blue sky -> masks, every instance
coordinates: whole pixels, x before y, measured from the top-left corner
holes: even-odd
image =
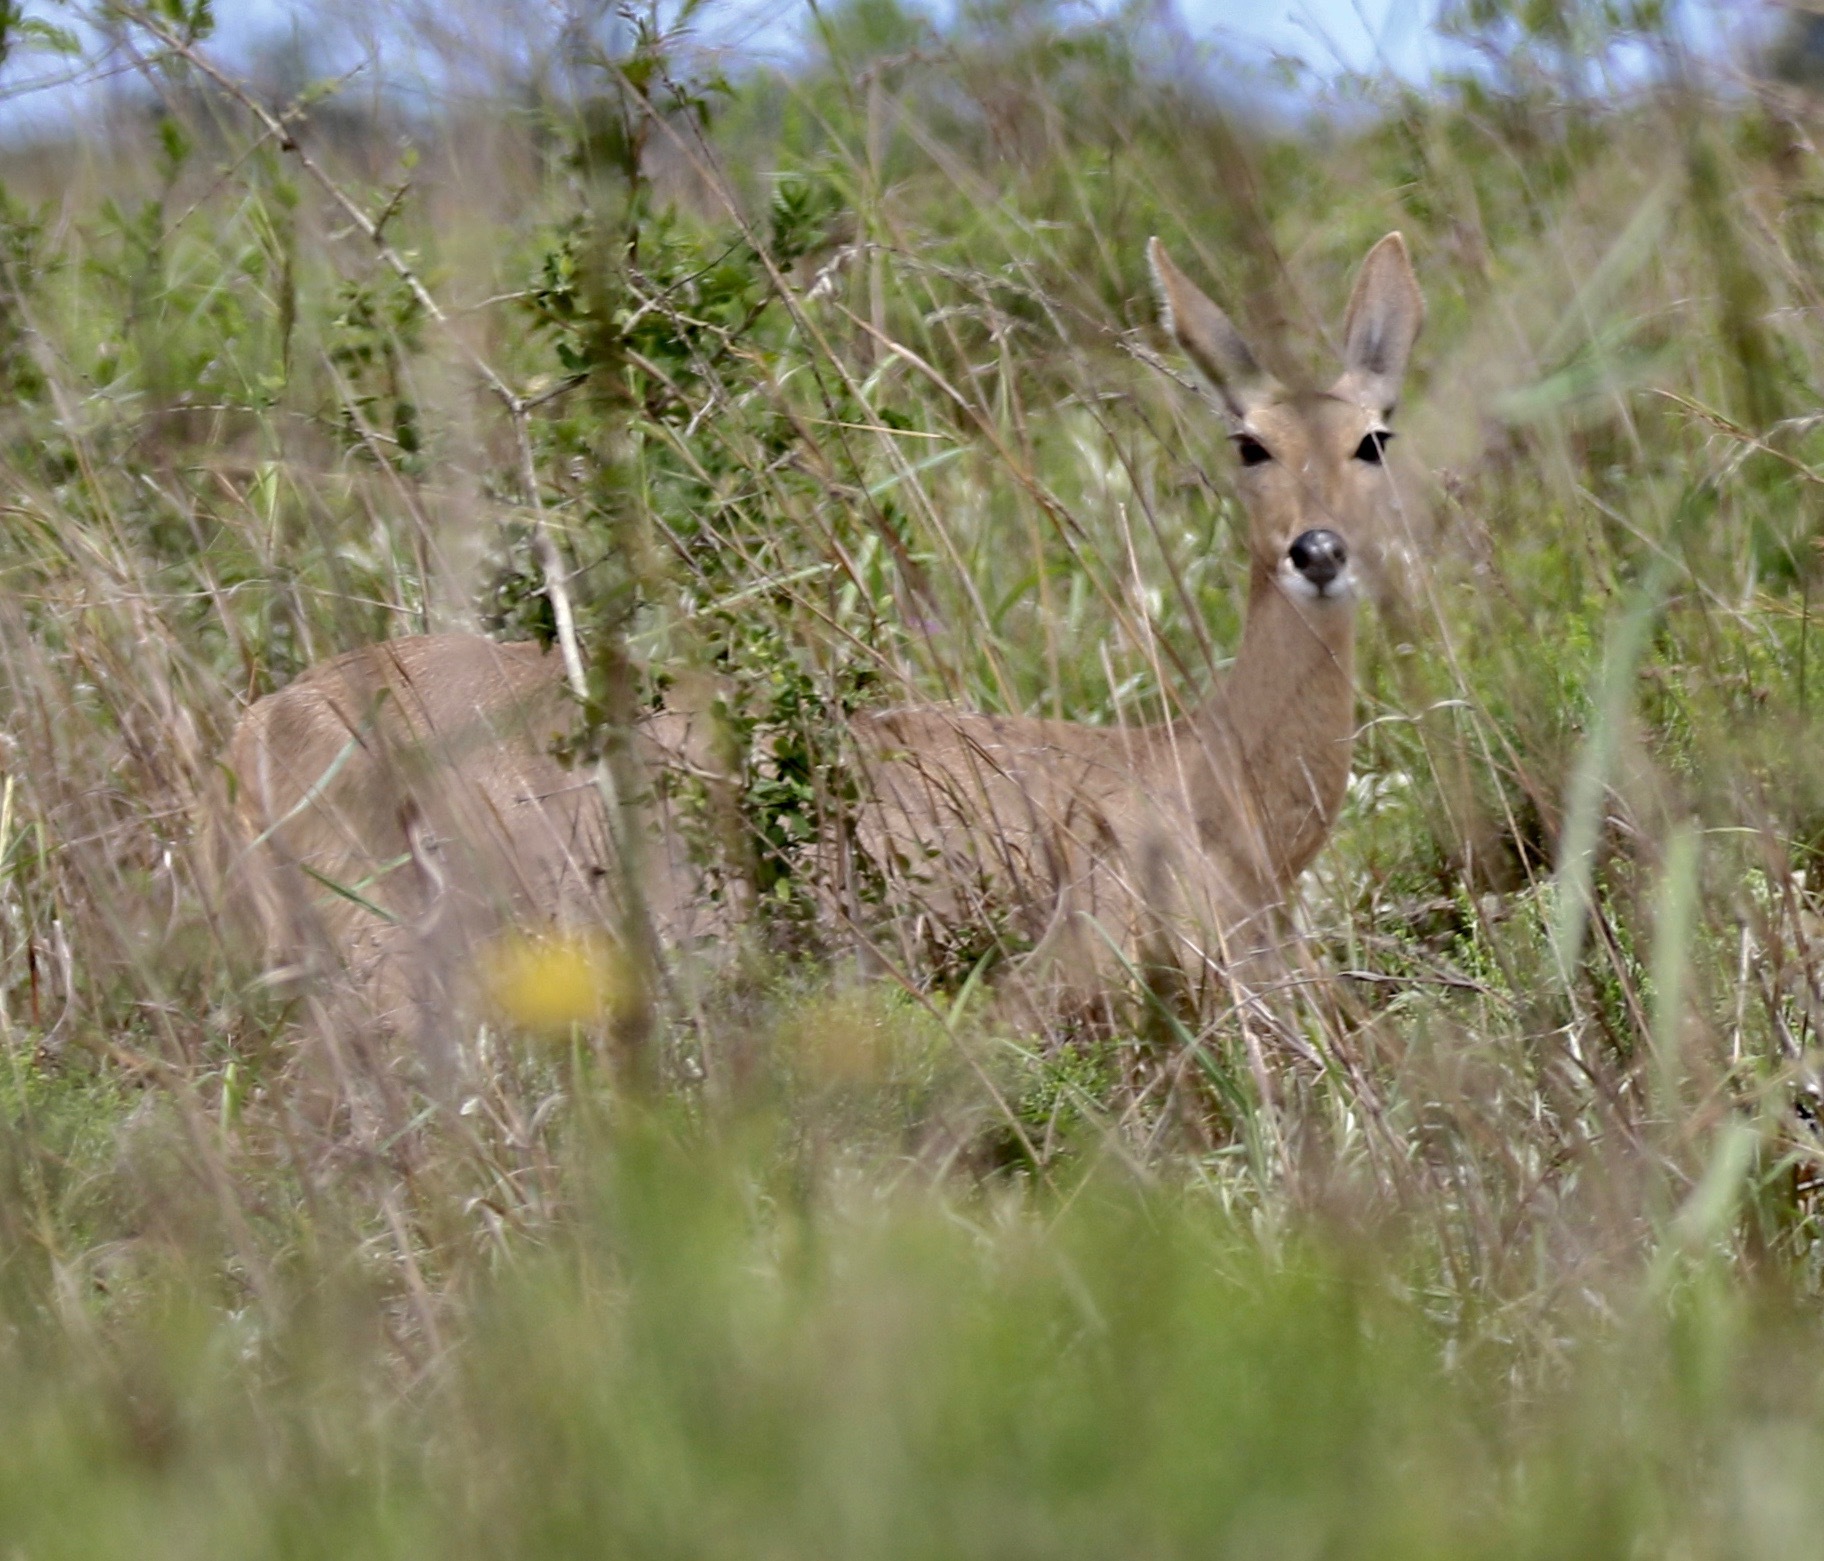
[[[1422,76],[1434,59],[1429,24],[1438,0],[1170,0],[1198,41],[1248,71],[1270,72],[1275,56],[1302,60],[1319,78],[1385,64],[1408,76]],[[216,0],[219,48],[233,52],[261,38],[296,28],[338,54],[336,43],[364,30],[364,24],[400,10],[385,0]],[[805,14],[804,0],[733,0],[733,12],[754,18],[741,35],[745,43],[763,53],[784,53],[798,34]],[[75,111],[66,91],[35,101],[19,102],[18,90],[34,77],[59,74],[45,58],[15,58],[0,81],[0,100],[11,99],[12,116],[40,117]],[[491,15],[488,0],[442,5],[436,0],[414,0],[422,16],[472,19]],[[532,21],[557,14],[558,0],[501,0],[501,10]],[[29,0],[27,12],[66,24],[71,14],[64,0]],[[713,16],[729,16],[732,6],[712,3],[706,10]]]
[[[1431,25],[1441,0],[1160,0],[1174,7],[1187,30],[1241,85],[1249,82],[1289,105],[1297,100],[1277,62],[1300,61],[1306,91],[1347,71],[1388,71],[1421,80],[1450,57]],[[296,29],[315,45],[314,56],[324,62],[361,59],[377,23],[392,18],[391,38],[382,46],[389,78],[418,74],[427,91],[450,87],[446,66],[428,66],[432,53],[413,42],[448,24],[461,38],[442,53],[446,61],[515,53],[515,41],[562,11],[561,0],[215,0],[220,28],[215,48],[231,57],[256,42]],[[787,56],[805,18],[806,0],[711,0],[705,11],[735,52]],[[0,78],[0,125],[54,122],[82,112],[83,88],[22,92],[34,78],[59,73],[44,57],[16,58]],[[1673,0],[1685,13],[1688,35],[1716,39],[1743,18],[1764,20],[1771,14],[1765,0]],[[28,0],[28,12],[67,21],[69,0]],[[924,0],[940,9],[955,0]],[[1088,7],[1110,0],[1078,0]],[[728,17],[748,18],[731,27]]]
[[[1260,60],[1276,52],[1298,55],[1316,68],[1364,68],[1383,58],[1402,70],[1423,66],[1428,45],[1428,24],[1437,0],[1180,0],[1179,10],[1196,34]],[[312,19],[334,14],[338,8],[321,0],[217,0],[217,14],[227,35],[247,35],[287,25],[294,17],[308,26]],[[782,35],[790,36],[802,5],[782,0],[770,8]]]

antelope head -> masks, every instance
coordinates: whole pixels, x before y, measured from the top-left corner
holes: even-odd
[[[1358,584],[1352,562],[1360,549],[1380,546],[1379,522],[1397,506],[1384,458],[1405,366],[1423,320],[1423,302],[1403,239],[1392,232],[1369,250],[1354,288],[1343,323],[1343,372],[1327,390],[1289,390],[1266,371],[1226,314],[1178,269],[1156,237],[1148,248],[1168,330],[1214,391],[1238,456],[1237,487],[1250,517],[1249,545],[1254,588],[1273,584],[1310,619],[1350,618]]]

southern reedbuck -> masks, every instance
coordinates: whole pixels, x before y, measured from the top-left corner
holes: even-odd
[[[1238,485],[1249,519],[1250,576],[1244,630],[1232,668],[1203,704],[1172,724],[1114,729],[923,708],[873,716],[860,729],[864,747],[876,754],[874,804],[862,821],[862,838],[910,882],[932,920],[954,923],[1012,903],[1016,929],[1040,948],[1033,967],[1080,988],[1084,972],[1106,972],[1111,954],[1169,964],[1197,978],[1261,947],[1283,895],[1329,837],[1347,789],[1354,727],[1353,651],[1358,587],[1351,556],[1402,534],[1399,490],[1383,458],[1407,360],[1423,320],[1423,303],[1402,236],[1385,236],[1366,256],[1343,321],[1343,372],[1327,390],[1288,390],[1266,372],[1227,316],[1181,273],[1156,238],[1148,252],[1168,329],[1214,391],[1239,459]]]
[[[1244,632],[1231,670],[1201,706],[1169,725],[1102,728],[925,706],[858,717],[852,731],[867,775],[856,840],[919,916],[953,922],[1009,905],[1022,936],[1072,979],[1106,968],[1110,948],[1208,970],[1257,933],[1331,832],[1347,787],[1354,722],[1355,553],[1398,533],[1399,495],[1383,455],[1404,370],[1423,317],[1422,301],[1402,237],[1391,233],[1368,252],[1343,319],[1343,372],[1327,390],[1290,390],[1268,375],[1227,316],[1178,270],[1156,238],[1148,251],[1169,331],[1213,389],[1239,458],[1238,487],[1249,517],[1250,578]],[[388,1009],[410,1000],[433,941],[460,965],[473,938],[499,925],[601,920],[614,880],[601,792],[551,755],[572,714],[560,659],[533,646],[451,634],[396,639],[322,663],[248,709],[230,743],[240,864],[255,883],[269,952],[293,962],[315,947]],[[689,942],[701,897],[683,849],[654,803],[644,888],[662,941]],[[636,733],[643,764],[656,772],[693,750],[689,718],[668,712]]]

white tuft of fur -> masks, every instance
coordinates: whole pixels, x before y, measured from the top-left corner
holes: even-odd
[[[1326,586],[1320,587],[1295,566],[1288,556],[1281,560],[1277,573],[1281,588],[1291,597],[1299,601],[1339,603],[1353,601],[1356,595],[1356,582],[1352,567],[1347,564]]]

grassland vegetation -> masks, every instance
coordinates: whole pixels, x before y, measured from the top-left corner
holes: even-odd
[[[206,3],[111,4],[94,35],[0,11],[11,67],[89,50],[131,66],[89,123],[0,146],[0,1548],[22,1556],[330,1554],[1768,1556],[1802,1553],[1824,1520],[1824,1115],[1817,1026],[1824,997],[1824,668],[1810,646],[1824,484],[1820,111],[1800,90],[1722,78],[1655,5],[1447,6],[1471,66],[1421,86],[1376,77],[1295,116],[1267,113],[1198,68],[1169,16],[1083,18],[1035,0],[934,19],[887,0],[816,11],[789,68],[735,69],[713,5],[583,16],[543,67],[432,108],[312,71],[274,92],[219,49]],[[1025,1013],[999,996],[1026,947],[991,903],[965,927],[907,914],[886,879],[828,877],[861,800],[847,717],[911,700],[1112,725],[1177,717],[1234,654],[1247,575],[1220,424],[1158,328],[1144,246],[1157,233],[1291,377],[1336,357],[1334,306],[1370,243],[1403,230],[1431,311],[1395,424],[1413,526],[1382,553],[1361,641],[1355,770],[1344,820],[1300,888],[1282,977],[1189,1009],[1119,981],[1096,1013]],[[264,969],[217,889],[223,744],[246,704],[331,654],[400,634],[463,627],[572,645],[585,681],[569,761],[613,775],[642,711],[713,712],[720,764],[672,779],[711,893],[740,913],[720,958],[629,965],[640,998],[588,1023],[470,1022],[459,1095],[428,1092],[411,1049]]]

